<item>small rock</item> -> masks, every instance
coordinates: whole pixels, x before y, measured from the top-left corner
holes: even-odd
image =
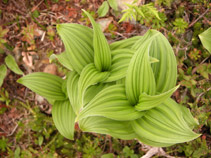
[[[43,97],[37,94],[36,93],[35,100],[40,104],[42,104],[45,100]]]
[[[45,67],[43,72],[49,73],[55,75],[57,74],[57,68],[55,64],[50,64]]]
[[[99,23],[103,32],[105,31],[113,20],[113,18],[111,17],[107,18],[105,18],[99,19],[97,21],[97,23]]]
[[[124,4],[132,4],[134,0],[117,0],[118,7],[121,11],[122,10],[128,9],[128,6]],[[145,2],[145,0],[138,0],[135,4],[139,5],[140,4],[144,4]]]

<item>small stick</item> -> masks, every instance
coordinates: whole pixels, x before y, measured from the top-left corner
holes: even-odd
[[[187,27],[192,27],[194,24],[206,14],[207,14],[208,10],[209,12],[209,7],[208,9],[195,20]]]

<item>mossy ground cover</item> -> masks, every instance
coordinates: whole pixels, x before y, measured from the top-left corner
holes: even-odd
[[[120,12],[114,12],[111,8],[105,17],[113,17],[112,21],[104,32],[108,40],[111,42],[142,34],[149,28],[153,28],[159,30],[167,37],[174,49],[178,65],[178,83],[182,86],[174,93],[173,97],[176,101],[191,109],[192,114],[200,122],[195,132],[202,133],[201,137],[193,141],[173,146],[165,149],[166,153],[173,156],[194,157],[209,157],[211,150],[211,124],[210,109],[211,83],[211,60],[209,52],[203,48],[198,36],[202,32],[209,28],[211,24],[211,5],[208,1],[204,0],[167,1],[163,0],[153,3],[159,12],[160,20],[153,17],[142,19],[138,22],[125,22],[117,23],[120,19]],[[51,117],[51,106],[44,100],[16,82],[21,76],[14,73],[8,69],[7,75],[0,90],[0,157],[47,157],[111,157],[134,158],[142,156],[146,151],[143,145],[134,140],[130,141],[124,141],[104,135],[99,135],[88,133],[82,133],[76,125],[75,141],[67,140],[59,134],[55,127]],[[67,1],[63,0],[23,1],[4,0],[0,2],[0,23],[5,33],[0,38],[0,64],[4,64],[4,58],[9,54],[14,56],[21,70],[26,74],[39,71],[45,71],[50,64],[48,59],[53,53],[58,54],[64,50],[61,40],[57,34],[55,26],[59,23],[63,23],[72,22],[90,26],[88,18],[82,13],[81,9],[88,10],[96,20],[99,19],[97,11],[103,1],[91,0],[71,0]],[[65,69],[54,60],[54,65],[56,65],[56,70],[49,71],[62,77],[66,73]]]

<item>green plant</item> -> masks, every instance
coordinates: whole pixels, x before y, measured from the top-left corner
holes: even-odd
[[[211,26],[210,28],[203,32],[204,33],[199,34],[199,37],[203,45],[209,52],[211,55],[211,43],[210,45],[211,41]]]
[[[109,10],[109,6],[115,11],[117,11],[118,10],[117,5],[117,1],[115,0],[107,0],[106,2],[105,0],[99,8],[97,12],[98,12],[99,17],[103,17],[107,14]]]
[[[163,4],[169,7],[170,7],[172,3],[174,0],[155,0],[155,3],[159,5]]]
[[[153,3],[148,3],[150,4],[146,4],[144,5],[138,6],[135,4],[125,4],[129,7],[121,12],[125,12],[124,13],[122,17],[119,21],[120,22],[129,20],[130,19],[131,21],[133,17],[135,21],[136,20],[140,20],[145,19],[145,20],[150,17],[154,17],[158,19],[160,19],[159,14],[158,16],[158,11],[153,5]]]
[[[178,34],[184,33],[186,28],[188,27],[188,23],[186,21],[185,22],[183,18],[179,18],[175,19],[175,21],[173,23],[175,27],[174,26],[174,31],[175,29]]]
[[[4,48],[4,44],[7,42],[4,38],[4,37],[7,33],[9,30],[7,29],[3,29],[1,25],[0,28],[0,49],[3,49]]]
[[[9,104],[11,101],[9,97],[9,93],[3,88],[1,88],[0,91],[0,100],[1,102],[5,102],[7,106],[8,104],[9,106]],[[3,113],[4,110],[5,112],[6,108],[4,109],[3,107],[0,111],[1,111],[0,113]],[[3,111],[2,111],[2,110],[3,110]]]
[[[35,44],[35,39],[34,41],[35,36],[39,36],[39,34],[37,30],[35,29],[37,29],[37,25],[27,25],[27,26],[26,28],[25,26],[21,32],[23,36],[21,39],[23,40],[21,41],[26,41],[28,44],[33,45]]]
[[[5,76],[6,78],[7,73],[7,67],[11,70],[15,73],[21,75],[23,75],[23,73],[18,66],[16,62],[14,57],[11,55],[7,55],[5,59],[5,64],[8,66],[6,67],[4,64],[0,65],[0,87],[2,86]]]
[[[46,98],[49,102],[53,104],[52,115],[55,125],[61,134],[68,139],[74,139],[74,126],[77,121],[81,130],[85,132],[92,132],[110,135],[117,138],[128,140],[135,138],[146,144],[153,146],[170,146],[175,144],[193,140],[200,136],[192,131],[197,122],[187,108],[178,104],[170,97],[177,88],[176,84],[177,68],[176,60],[171,46],[166,38],[159,32],[154,30],[150,30],[143,36],[138,36],[121,41],[115,42],[109,45],[100,28],[89,13],[84,11],[87,15],[92,23],[93,29],[77,24],[61,24],[57,25],[57,30],[63,41],[66,49],[60,56],[64,62],[63,65],[71,70],[66,76],[65,80],[50,74],[38,72],[27,75],[19,79],[18,82],[24,85],[33,91]]]

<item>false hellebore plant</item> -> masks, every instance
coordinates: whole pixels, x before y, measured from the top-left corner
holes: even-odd
[[[65,46],[65,52],[56,56],[63,66],[70,70],[65,79],[62,79],[57,76],[41,72],[32,73],[21,78],[17,81],[38,94],[44,97],[52,103],[52,116],[56,127],[63,136],[69,139],[74,139],[74,126],[77,121],[81,130],[85,132],[92,132],[110,135],[114,137],[126,140],[135,139],[135,138],[148,145],[162,147],[193,140],[200,135],[195,133],[192,130],[197,123],[187,108],[178,104],[170,97],[177,88],[176,84],[177,72],[177,65],[174,53],[167,39],[159,32],[154,30],[150,30],[143,36],[138,36],[113,43],[109,45],[99,26],[94,20],[88,12],[84,11],[87,15],[92,23],[93,29],[77,24],[57,24],[57,30]]]

